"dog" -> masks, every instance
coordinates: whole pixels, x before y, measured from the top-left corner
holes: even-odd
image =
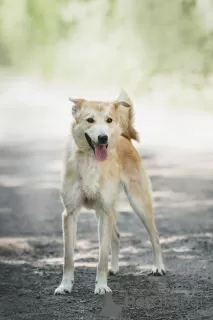
[[[79,212],[82,206],[95,210],[98,219],[99,233],[99,259],[96,276],[95,293],[101,295],[112,291],[107,284],[107,274],[117,274],[119,270],[119,247],[120,235],[116,223],[116,211],[115,207],[121,185],[128,198],[130,204],[144,225],[149,235],[152,246],[154,263],[151,274],[156,275],[164,275],[165,271],[158,234],[153,213],[152,192],[151,184],[140,157],[131,140],[139,141],[139,136],[133,125],[133,105],[127,94],[123,90],[118,98],[113,102],[90,101],[83,99],[70,99],[73,104],[72,113],[74,120],[68,141],[61,190],[61,194],[64,210],[62,215],[64,250],[64,261],[62,282],[56,290],[54,294],[65,294],[71,292],[74,281],[74,251],[76,239],[76,227]],[[108,259],[110,246],[111,248],[111,264],[108,270]]]

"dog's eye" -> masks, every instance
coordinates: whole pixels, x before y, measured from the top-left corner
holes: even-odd
[[[88,118],[86,121],[89,123],[94,123],[94,119],[92,118]]]
[[[112,122],[112,118],[107,118],[106,122],[107,120],[107,123],[111,123]]]

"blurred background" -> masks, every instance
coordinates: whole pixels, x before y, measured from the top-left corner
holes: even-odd
[[[71,105],[68,101],[68,97],[109,100],[115,99],[123,87],[135,104],[135,125],[141,136],[141,143],[136,146],[142,157],[152,181],[157,225],[159,230],[167,267],[170,272],[160,283],[156,290],[156,281],[143,279],[146,288],[151,281],[151,298],[156,308],[148,313],[155,319],[153,312],[163,306],[156,304],[160,291],[167,295],[167,304],[162,309],[163,319],[167,318],[180,295],[187,294],[187,303],[175,311],[178,319],[181,311],[189,320],[193,312],[198,312],[193,303],[199,304],[199,312],[204,312],[207,320],[208,295],[213,266],[212,214],[213,210],[212,190],[213,172],[213,0],[15,0],[0,0],[0,266],[1,294],[12,297],[6,302],[0,303],[3,319],[11,319],[20,314],[20,319],[39,319],[46,311],[47,317],[60,315],[60,309],[54,309],[58,302],[51,294],[60,281],[62,258],[61,206],[59,192],[64,146],[70,129],[71,115]],[[151,266],[151,248],[146,234],[121,193],[119,205],[118,224],[122,235],[121,258],[122,271],[119,280],[112,281],[112,286],[119,288],[128,282],[127,274],[148,271]],[[94,216],[84,211],[80,220],[75,264],[79,267],[78,277],[83,279],[75,287],[81,298],[86,294],[92,299],[82,310],[75,300],[71,309],[65,305],[67,318],[74,311],[78,319],[87,311],[87,319],[94,319],[92,287],[98,257],[97,226]],[[196,283],[205,299],[201,306],[199,298],[189,295]],[[42,298],[47,303],[45,309],[38,309],[39,297],[43,293]],[[133,290],[143,281],[139,278],[132,282]],[[25,309],[26,299],[30,309],[36,311],[29,315]],[[20,300],[17,305],[17,290]],[[143,284],[139,291],[144,293]],[[148,302],[143,305],[148,308]]]
[[[135,103],[135,107],[141,111],[136,120],[145,142],[169,144],[196,146],[201,149],[212,141],[207,128],[211,124],[213,68],[213,0],[157,0],[139,1],[117,0],[16,0],[0,0],[0,90],[2,117],[3,124],[0,129],[1,136],[6,135],[14,139],[22,135],[26,138],[26,125],[35,135],[52,134],[58,136],[59,132],[67,132],[64,125],[70,121],[70,107],[66,100],[69,95],[100,99],[115,99],[121,88],[125,88]],[[151,127],[140,123],[139,119],[147,117],[156,125]],[[37,119],[40,129],[35,133],[33,124]],[[29,121],[22,126],[23,117]],[[39,112],[39,105],[43,114],[41,119]],[[180,133],[183,137],[178,143]],[[9,127],[13,121],[13,128]],[[173,134],[177,136],[174,140]]]
[[[147,90],[160,90],[165,99],[171,97],[171,107],[177,105],[183,108],[189,107],[207,110],[212,109],[210,88],[212,83],[213,55],[213,5],[211,0],[150,0],[146,1],[110,0],[19,0],[15,3],[11,0],[1,0],[0,9],[0,62],[2,71],[15,70],[18,74],[35,75],[49,81],[53,79],[66,81],[70,83],[103,88],[103,85],[123,87],[127,87],[135,93],[139,94]]]

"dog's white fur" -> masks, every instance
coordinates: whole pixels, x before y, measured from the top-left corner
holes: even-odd
[[[122,92],[118,99],[114,102],[109,103],[103,102],[92,102],[80,99],[74,100],[73,115],[75,120],[72,127],[72,132],[70,136],[68,144],[61,192],[63,202],[65,209],[62,215],[64,244],[64,263],[63,278],[59,287],[55,290],[55,294],[64,294],[71,291],[74,281],[74,252],[76,237],[76,230],[78,214],[82,206],[94,209],[98,218],[99,228],[99,239],[100,249],[96,280],[95,291],[96,294],[103,294],[111,291],[107,284],[108,262],[109,249],[111,244],[111,251],[112,255],[111,264],[109,271],[114,274],[118,273],[119,240],[120,236],[116,224],[116,216],[115,205],[119,190],[121,184],[127,195],[132,208],[136,212],[146,228],[149,234],[153,250],[154,263],[152,271],[153,275],[161,275],[165,273],[161,250],[152,210],[151,183],[142,164],[141,160],[131,142],[131,138],[137,139],[137,134],[132,124],[132,104],[126,93]],[[93,143],[97,143],[98,135],[107,135],[109,143],[108,148],[108,156],[106,160],[102,162],[96,160],[94,154],[85,137],[85,132],[89,135]],[[95,123],[89,124],[85,120],[89,117],[95,118]],[[107,124],[106,119],[109,115],[114,119],[112,124]]]

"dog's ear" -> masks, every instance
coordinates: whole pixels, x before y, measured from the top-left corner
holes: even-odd
[[[127,137],[129,139],[133,139],[137,141],[139,141],[139,136],[133,125],[134,118],[133,105],[133,104],[130,99],[126,92],[122,89],[119,96],[114,103],[116,110],[117,108],[118,119],[122,132],[123,136]],[[124,108],[121,107],[123,106]]]
[[[132,105],[132,103],[127,93],[122,89],[118,97],[115,102],[116,107],[119,107],[121,105],[125,107],[130,108]]]
[[[117,97],[116,101],[120,101],[120,102],[124,101],[125,102],[131,106],[132,104],[132,102],[128,95],[126,91],[122,89],[120,92],[119,96]]]
[[[75,116],[77,112],[78,111],[80,110],[82,103],[86,100],[82,99],[75,99],[69,98],[69,102],[70,100],[73,104],[72,111],[72,115]]]
[[[129,108],[132,106],[130,104],[125,101],[115,101],[114,105],[115,103],[115,107],[117,107],[117,108],[121,105],[125,107]]]

